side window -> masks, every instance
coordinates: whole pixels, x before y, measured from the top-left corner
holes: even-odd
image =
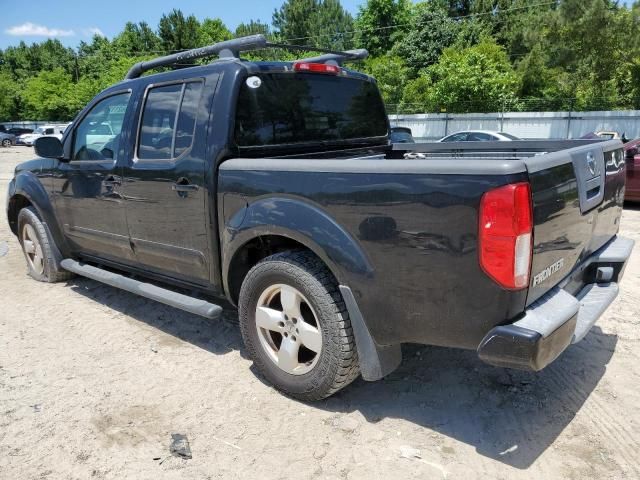
[[[466,133],[459,133],[450,136],[444,139],[445,142],[455,142],[464,141],[468,138]]]
[[[119,143],[120,135],[130,97],[130,93],[123,93],[105,98],[95,105],[92,109],[82,120],[75,129],[72,160],[80,161],[85,160],[116,160],[119,150]]]
[[[469,134],[469,136],[468,140],[471,141],[487,141],[496,140],[498,139],[488,134],[479,132],[474,132]]]
[[[151,88],[148,92],[142,115],[137,155],[139,159],[168,160],[179,156],[192,146],[198,106],[202,89],[202,82],[191,82],[186,84],[175,84]]]
[[[185,151],[191,147],[193,139],[196,122],[197,112],[202,89],[202,82],[192,83],[186,84],[180,112],[177,122],[174,157],[178,157]]]
[[[54,129],[52,128],[47,128],[44,133],[46,135],[50,135],[54,133]]]

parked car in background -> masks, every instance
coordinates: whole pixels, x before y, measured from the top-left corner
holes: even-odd
[[[0,145],[2,145],[2,147],[9,147],[16,144],[16,136],[5,132],[0,132]]]
[[[468,131],[460,131],[446,136],[439,140],[441,142],[450,142],[473,141],[508,141],[521,140],[518,137],[504,132],[500,132],[480,130],[470,130]]]
[[[640,202],[640,138],[627,142],[624,146],[627,173],[626,174],[627,181],[624,200],[629,201]]]
[[[46,136],[50,136],[62,139],[63,134],[66,129],[71,123],[66,124],[55,124],[45,125],[37,128],[31,133],[20,135],[17,139],[17,144],[23,145],[32,146],[36,139],[42,137]]]
[[[17,127],[13,127],[9,129],[5,132],[15,135],[17,137],[23,134],[32,133],[34,129],[27,128]]]
[[[602,131],[598,131],[594,132],[595,135],[606,140],[619,139],[626,143],[628,141],[626,137],[624,131],[622,134],[619,132],[615,131],[611,131],[601,130]]]
[[[395,126],[391,126],[390,129],[390,135],[389,135],[391,143],[415,143],[412,133],[411,129],[407,127]]]

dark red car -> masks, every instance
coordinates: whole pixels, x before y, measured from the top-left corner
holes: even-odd
[[[625,156],[627,169],[625,197],[626,201],[640,202],[640,138],[627,142],[624,146]]]

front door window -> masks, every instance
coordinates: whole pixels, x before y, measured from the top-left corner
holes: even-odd
[[[130,93],[122,93],[105,98],[97,103],[78,125],[75,131],[72,157],[72,161],[86,161],[117,160],[120,149],[119,141],[122,127],[128,103],[129,103]]]

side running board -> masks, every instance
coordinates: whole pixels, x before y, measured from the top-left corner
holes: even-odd
[[[179,309],[211,319],[218,319],[222,312],[222,307],[200,299],[195,298],[162,288],[152,284],[146,283],[118,274],[85,264],[76,261],[71,259],[65,259],[61,261],[61,266],[65,269],[77,274],[109,285],[159,302]]]

